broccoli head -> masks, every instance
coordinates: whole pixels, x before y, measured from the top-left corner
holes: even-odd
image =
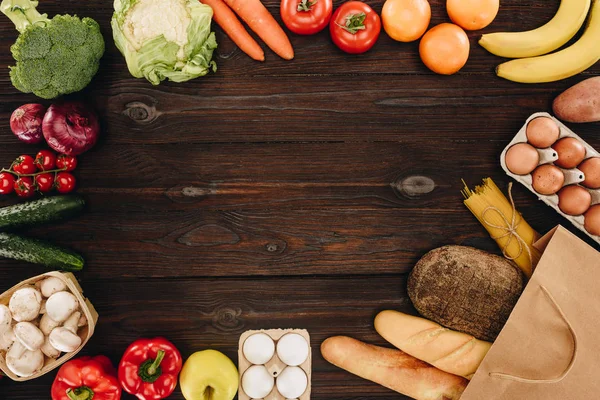
[[[0,10],[11,19],[20,34],[16,41],[10,48],[17,65],[10,67],[10,77],[14,87],[25,93],[33,93],[41,98],[50,99],[63,95],[79,91],[86,87],[98,71],[100,59],[104,53],[105,45],[98,23],[89,17],[81,19],[76,16],[66,15],[58,15],[49,20],[46,14],[40,14],[36,9],[38,2],[30,0],[4,0],[0,5]]]

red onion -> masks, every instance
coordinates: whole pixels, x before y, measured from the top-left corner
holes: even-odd
[[[93,147],[97,141],[100,129],[97,115],[83,103],[75,102],[65,102],[51,105],[45,115],[43,121],[42,127],[44,136],[49,146],[59,153],[75,156],[84,153]]]
[[[18,139],[26,143],[33,144],[41,142],[43,138],[42,129],[42,121],[47,108],[40,104],[25,104],[15,110],[12,114],[10,120],[10,126],[12,131]]]

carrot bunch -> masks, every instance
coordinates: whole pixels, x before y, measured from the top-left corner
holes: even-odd
[[[265,7],[260,0],[200,0],[213,9],[215,21],[236,44],[237,46],[254,60],[264,61],[264,53],[261,47],[246,30],[236,16],[236,14],[264,41],[266,45],[283,59],[290,60],[294,58],[294,52],[289,39],[281,27]]]

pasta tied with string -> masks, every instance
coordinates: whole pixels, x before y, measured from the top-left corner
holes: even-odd
[[[504,256],[515,263],[527,277],[531,277],[533,269],[539,260],[541,255],[539,251],[532,244],[539,239],[539,234],[527,223],[516,209],[511,191],[512,185],[509,184],[509,201],[491,178],[485,178],[482,185],[477,186],[473,192],[465,185],[462,192],[465,198],[464,203],[480,222],[499,246]]]

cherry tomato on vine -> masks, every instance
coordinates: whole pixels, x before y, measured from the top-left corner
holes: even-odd
[[[0,194],[4,195],[12,193],[14,190],[15,178],[12,174],[4,172],[3,172],[1,173],[0,174]]]
[[[33,183],[33,179],[30,177],[20,177],[15,181],[14,186],[15,193],[20,197],[24,198],[28,198],[32,197],[35,193],[35,188]]]
[[[43,193],[47,193],[51,191],[53,189],[54,183],[54,174],[50,173],[44,173],[35,176],[35,183],[38,190]]]
[[[350,1],[341,5],[334,13],[330,23],[330,32],[333,42],[342,50],[351,54],[358,54],[366,52],[373,47],[379,36],[381,29],[381,21],[379,16],[371,7],[364,3],[359,1]]]
[[[21,155],[15,160],[12,166],[12,170],[18,174],[34,174],[37,170],[34,160],[31,156],[27,155]]]
[[[56,188],[59,193],[64,194],[69,193],[73,191],[75,187],[76,181],[75,177],[71,174],[67,172],[59,172],[56,177]]]
[[[333,0],[282,0],[280,9],[281,17],[283,21],[290,31],[302,35],[312,35],[317,33],[324,29],[328,24],[331,18],[333,10]]]
[[[56,154],[49,150],[40,150],[37,154],[34,162],[37,168],[42,171],[46,171],[50,170],[55,169],[56,165]]]
[[[62,154],[57,157],[56,163],[56,167],[59,169],[63,169],[67,172],[73,171],[76,167],[77,165],[77,161],[76,157],[68,155]]]

